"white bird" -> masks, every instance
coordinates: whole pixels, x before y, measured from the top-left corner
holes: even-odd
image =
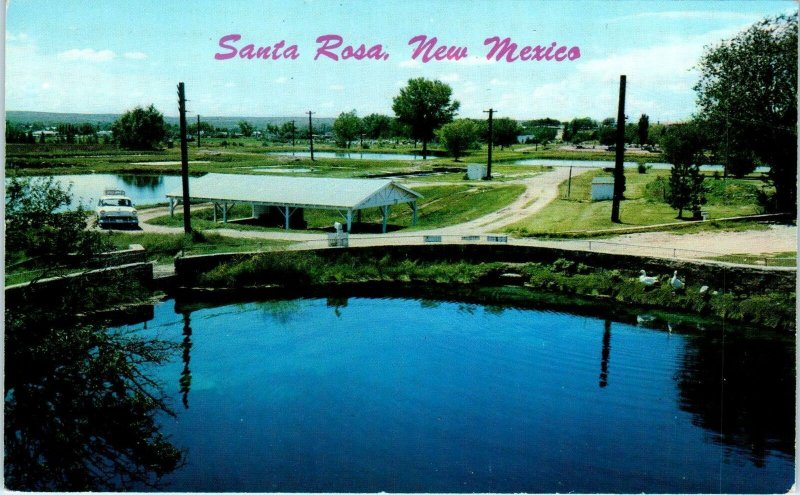
[[[657,281],[657,277],[647,276],[645,270],[641,270],[640,273],[639,279],[640,283],[641,283],[647,286],[651,286],[655,284]]]
[[[677,271],[675,271],[670,281],[671,286],[676,290],[682,289],[684,287],[684,283],[677,276]]]

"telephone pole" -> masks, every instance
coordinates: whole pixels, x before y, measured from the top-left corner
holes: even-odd
[[[315,112],[309,111],[308,112],[309,120],[309,126],[308,124],[309,131],[310,151],[310,155],[312,162],[314,159],[313,136],[312,119],[312,114]]]
[[[292,122],[291,132],[292,138],[292,145],[294,148],[295,144],[295,131],[296,123],[294,119]]]
[[[199,149],[200,145],[200,116],[198,113],[197,118],[197,131],[196,129],[197,135],[197,146]]]
[[[492,180],[491,170],[492,160],[493,138],[493,114],[495,110],[491,108],[483,113],[489,113],[488,124],[488,131],[489,135],[488,144],[488,151],[487,172],[485,180]]]
[[[182,193],[183,207],[183,216],[184,230],[186,234],[190,234],[192,230],[191,226],[190,209],[188,167],[188,148],[186,130],[186,116],[184,82],[178,82],[178,97],[180,121],[181,160]]]
[[[620,75],[620,82],[619,99],[617,120],[616,147],[614,175],[614,183],[612,205],[611,221],[615,223],[621,223],[619,214],[620,205],[625,189],[624,162],[625,112],[625,101],[626,79],[626,75]]]

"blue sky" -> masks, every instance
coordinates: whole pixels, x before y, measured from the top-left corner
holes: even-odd
[[[646,112],[652,122],[687,119],[695,109],[693,86],[699,77],[694,68],[706,45],[716,45],[760,19],[798,9],[792,1],[704,2],[477,1],[387,0],[382,2],[295,0],[265,2],[232,0],[156,1],[9,0],[6,22],[6,110],[118,114],[135,106],[153,104],[166,115],[177,115],[176,84],[185,81],[190,115],[225,116],[301,116],[310,109],[319,117],[332,117],[354,108],[360,116],[375,112],[391,115],[392,99],[410,78],[423,77],[445,81],[461,104],[460,117],[484,118],[483,110],[493,107],[500,115],[521,119],[552,117],[564,120],[582,115],[599,119],[616,115],[619,74],[628,75],[626,114],[633,117]],[[507,37],[519,45],[578,46],[582,55],[574,61],[488,61],[484,39],[494,36]],[[297,60],[215,59],[221,37],[233,33],[243,37],[235,46],[271,46],[282,40],[288,45],[297,44]],[[345,45],[382,45],[388,60],[314,60],[318,35],[342,35]],[[437,36],[440,45],[467,47],[468,56],[458,61],[412,61],[409,40],[416,35]]]

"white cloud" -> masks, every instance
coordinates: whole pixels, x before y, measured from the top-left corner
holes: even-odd
[[[441,80],[441,81],[450,83],[455,82],[457,82],[461,80],[461,76],[457,73],[447,73],[449,74],[444,74],[438,77],[437,79]]]
[[[111,50],[100,50],[100,51],[90,48],[86,48],[84,49],[73,49],[62,52],[57,55],[59,59],[67,61],[105,62],[113,60],[117,55]]]
[[[126,59],[137,60],[143,60],[148,58],[147,54],[146,54],[142,52],[135,51],[133,52],[127,52],[123,55]]]
[[[24,42],[29,41],[29,37],[27,33],[22,32],[20,33],[14,34],[10,32],[6,32],[6,41],[11,42]]]
[[[738,12],[710,11],[665,11],[663,12],[646,12],[635,14],[622,16],[611,19],[610,22],[614,22],[646,19],[667,20],[678,20],[682,21],[691,19],[714,20],[734,20],[751,21],[759,19],[758,15]]]
[[[406,59],[408,60],[401,61],[398,65],[399,67],[404,68],[412,68],[417,69],[422,67],[424,65],[419,60],[413,59]]]

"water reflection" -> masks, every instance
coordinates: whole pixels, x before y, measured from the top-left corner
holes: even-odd
[[[604,322],[604,331],[601,358],[601,363],[599,381],[599,388],[605,388],[608,384],[610,349],[611,327],[611,320],[606,319]]]
[[[144,189],[155,190],[162,188],[164,180],[163,176],[155,175],[120,175],[119,177],[122,182],[127,185],[139,189]]]
[[[736,447],[748,452],[751,460],[757,467],[763,467],[769,451],[777,451],[794,456],[795,418],[795,364],[794,347],[786,344],[785,338],[773,335],[744,336],[741,332],[727,332],[723,329],[706,328],[703,333],[688,338],[676,378],[679,388],[680,409],[693,413],[696,424],[715,433],[715,442]]]
[[[182,397],[182,402],[185,408],[189,409],[188,400],[188,395],[190,390],[192,378],[191,372],[189,366],[190,358],[190,354],[192,346],[191,338],[192,332],[191,325],[190,312],[184,310],[183,315],[183,340],[181,344],[182,352],[182,359],[184,366],[179,380],[180,390]]]
[[[143,371],[143,366],[162,363],[171,357],[177,348],[171,343],[138,337],[124,331],[107,331],[65,323],[59,317],[41,310],[24,313],[16,309],[6,314],[5,366],[4,476],[7,489],[30,491],[53,491],[125,490],[135,487],[159,488],[162,477],[182,465],[184,454],[169,442],[161,432],[155,417],[158,413],[172,414],[167,405],[167,400],[157,382]]]

